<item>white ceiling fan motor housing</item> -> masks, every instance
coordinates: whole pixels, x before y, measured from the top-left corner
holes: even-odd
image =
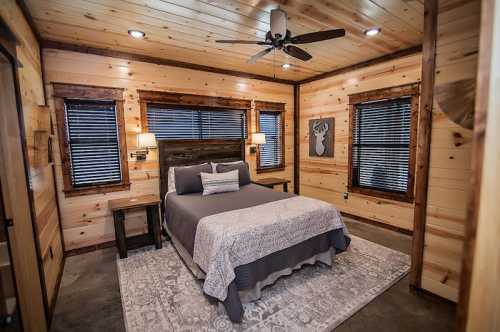
[[[272,36],[277,39],[284,39],[286,35],[287,27],[287,13],[284,11],[280,9],[272,9],[271,12],[270,22],[271,32]]]

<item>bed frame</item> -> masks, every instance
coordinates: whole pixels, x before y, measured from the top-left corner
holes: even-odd
[[[163,201],[168,189],[168,167],[199,164],[212,161],[215,162],[228,162],[240,160],[245,160],[245,141],[240,139],[210,139],[206,140],[158,140],[160,175],[160,190],[163,212]]]

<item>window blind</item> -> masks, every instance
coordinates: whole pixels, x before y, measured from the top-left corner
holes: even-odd
[[[397,99],[368,102],[356,105],[353,118],[352,173],[353,185],[366,188],[399,193],[407,193],[408,185],[411,122],[412,97],[403,97]]]
[[[234,110],[185,108],[177,106],[172,106],[149,104],[147,109],[148,131],[154,133],[157,139],[245,139],[247,135],[246,112],[243,110]]]
[[[282,126],[281,113],[277,112],[260,112],[259,119],[260,132],[264,133],[266,138],[266,144],[260,145],[260,168],[272,168],[282,166]]]
[[[72,176],[73,186],[79,187],[115,183],[121,182],[122,174],[121,175],[119,140],[116,115],[115,102],[109,101],[65,100],[66,117],[72,170]]]

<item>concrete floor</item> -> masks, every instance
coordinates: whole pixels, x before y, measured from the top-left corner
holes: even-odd
[[[73,257],[67,259],[52,325],[51,331],[71,331],[75,332],[108,331],[124,331],[124,325],[115,259],[116,251],[113,247]],[[428,295],[409,291],[409,279],[406,277],[347,320],[334,331],[339,332],[372,331],[388,332],[395,331],[438,331],[442,332],[454,330],[455,312],[455,305],[447,301]],[[352,234],[394,249],[409,254],[411,249],[411,237],[388,230],[350,220],[345,220],[348,228]]]

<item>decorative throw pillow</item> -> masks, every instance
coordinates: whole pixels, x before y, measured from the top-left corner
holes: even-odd
[[[251,180],[249,170],[248,163],[241,161],[237,163],[225,163],[217,164],[216,169],[217,173],[223,173],[235,170],[238,170],[239,180],[239,186],[243,186],[251,183]]]
[[[238,170],[233,170],[233,171],[222,173],[201,173],[201,179],[203,186],[203,195],[208,195],[218,193],[235,191],[239,191]]]
[[[168,189],[167,193],[174,192],[176,191],[175,186],[175,175],[174,173],[175,167],[169,167],[168,172]]]
[[[178,167],[174,167],[175,179],[175,185],[176,193],[179,195],[191,193],[197,193],[203,191],[203,187],[200,176],[200,173],[204,172],[207,173],[212,173],[212,166],[208,163],[203,164],[190,166]]]
[[[210,165],[211,163],[213,169],[213,173],[216,173],[217,172],[216,167],[217,169],[217,165],[222,164],[220,163],[210,162]],[[237,160],[239,161],[229,162],[228,162],[221,163],[227,165],[236,164],[244,162],[243,160]]]

